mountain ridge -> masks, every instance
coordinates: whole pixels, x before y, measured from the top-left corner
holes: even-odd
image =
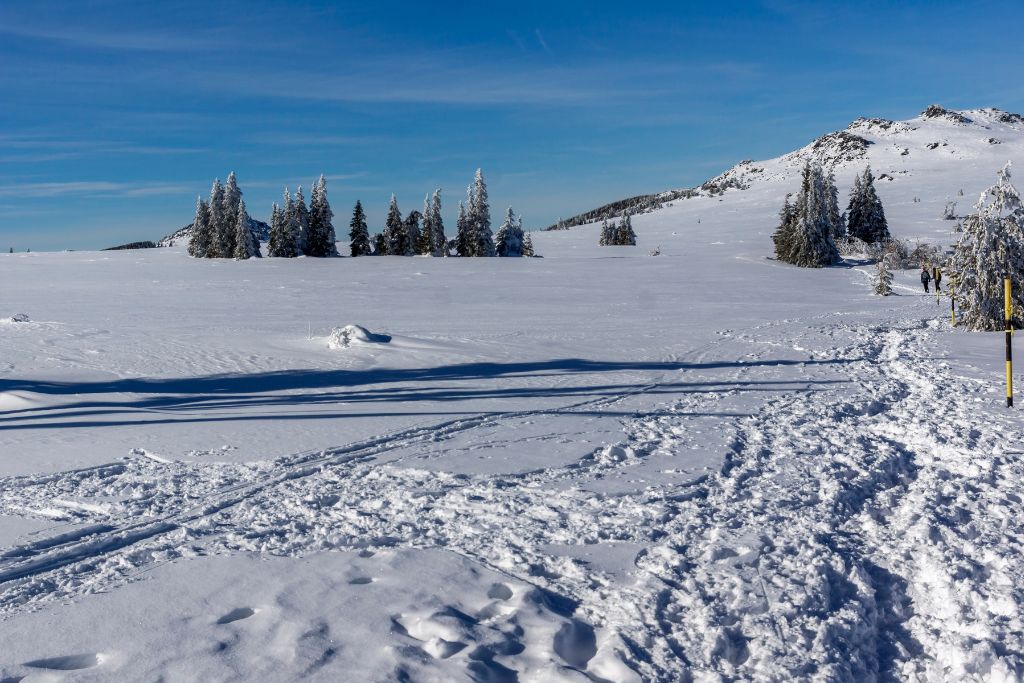
[[[907,173],[906,168],[896,168],[895,160],[923,154],[947,153],[953,160],[971,158],[975,152],[968,150],[963,137],[978,133],[977,146],[995,147],[1005,141],[997,135],[1015,135],[1024,143],[1024,116],[993,107],[977,109],[953,110],[932,103],[914,118],[901,121],[882,118],[859,117],[842,130],[825,133],[798,149],[764,161],[744,160],[698,186],[640,195],[614,201],[575,215],[542,229],[546,231],[566,229],[621,216],[623,211],[646,213],[660,209],[676,201],[699,197],[719,197],[727,192],[747,190],[754,182],[795,178],[806,161],[819,162],[827,171],[837,173],[854,165],[860,167],[871,164],[879,180],[888,181]]]

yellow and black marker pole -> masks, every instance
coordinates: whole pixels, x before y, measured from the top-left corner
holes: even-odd
[[[939,270],[938,266],[932,266],[932,279],[935,283],[935,305],[938,306],[939,304]]]
[[[1008,277],[1004,279],[1004,307],[1005,329],[1006,365],[1006,397],[1007,407],[1013,407],[1012,368],[1012,314],[1011,291],[1011,281]]]
[[[951,274],[949,280],[948,292],[950,303],[951,325],[955,327],[955,277]]]

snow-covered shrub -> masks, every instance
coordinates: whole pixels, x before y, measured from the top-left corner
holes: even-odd
[[[944,257],[941,248],[937,245],[918,242],[909,254],[906,267],[915,268],[938,266],[943,265]]]
[[[848,236],[841,240],[837,240],[836,243],[840,256],[845,257],[863,256],[869,253],[869,245],[858,238]]]
[[[343,327],[332,329],[328,339],[327,345],[329,349],[344,349],[357,344],[387,343],[391,341],[390,335],[372,333],[362,326],[349,324]]]
[[[31,321],[28,315],[23,313],[13,314],[9,319],[9,322],[14,323],[26,323]]]

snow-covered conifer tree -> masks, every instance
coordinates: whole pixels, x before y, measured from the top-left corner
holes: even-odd
[[[370,255],[372,252],[370,238],[368,231],[365,214],[359,200],[357,200],[350,223],[350,252],[353,257]]]
[[[531,235],[528,232],[524,234],[523,245],[523,251],[522,255],[525,257],[534,257],[535,255],[534,247],[532,241]]]
[[[407,255],[411,250],[404,222],[398,207],[394,193],[391,198],[384,228],[382,233],[385,239],[386,249],[385,254],[402,256]]]
[[[606,216],[603,220],[600,232],[599,241],[600,246],[615,245],[616,235],[616,227],[614,221],[610,224]]]
[[[520,221],[514,213],[513,209],[509,206],[504,220],[495,237],[495,245],[496,255],[500,257],[521,257],[524,237]]]
[[[191,236],[188,248],[189,255],[198,258],[206,258],[209,254],[213,239],[213,235],[210,222],[210,212],[208,204],[201,197],[197,197],[197,201],[195,217],[193,222]]]
[[[295,203],[286,187],[283,194],[283,202],[279,210],[280,230],[279,239],[276,246],[276,256],[289,258],[293,258],[301,255],[298,246],[299,226],[295,212]]]
[[[270,225],[269,241],[267,247],[267,253],[268,257],[277,257],[281,256],[281,245],[283,226],[283,216],[279,205],[275,202],[272,206]]]
[[[419,255],[432,255],[433,236],[432,233],[432,224],[433,218],[429,195],[425,195],[423,206],[422,219],[422,224],[419,236],[416,242],[415,252]]]
[[[418,250],[421,240],[421,235],[420,220],[422,215],[419,211],[413,210],[406,217],[404,221],[404,225],[407,241],[407,250],[405,255],[410,256],[420,253]]]
[[[211,189],[209,204],[210,219],[209,219],[212,238],[207,253],[208,258],[230,258],[232,253],[223,251],[225,241],[223,234],[233,226],[233,218],[225,215],[224,192],[223,186],[217,178]]]
[[[221,252],[226,257],[233,257],[236,245],[235,227],[239,204],[242,197],[242,192],[238,186],[235,172],[230,172],[224,187],[223,206],[223,214],[225,222],[221,230]]]
[[[827,209],[828,220],[831,230],[833,238],[836,241],[845,239],[847,230],[845,219],[839,210],[838,197],[838,189],[836,185],[834,173],[830,172],[825,178]]]
[[[241,260],[261,257],[259,245],[251,229],[249,217],[247,213],[244,201],[240,199],[236,215],[234,240],[235,246],[233,254],[233,258]]]
[[[874,184],[874,179],[869,166],[864,173],[863,189],[865,198],[864,205],[866,212],[866,222],[865,233],[870,236],[869,243],[881,243],[888,242],[891,238],[887,225],[887,221],[881,201],[877,194]]]
[[[270,223],[269,236],[267,246],[267,257],[277,257],[280,242],[281,232],[281,225],[279,205],[275,202],[272,205],[272,210],[270,216]]]
[[[444,229],[443,221],[441,213],[441,188],[436,188],[431,198],[430,214],[431,218],[431,254],[436,257],[443,257],[448,256],[448,244]]]
[[[306,254],[315,257],[327,257],[338,256],[335,230],[332,222],[333,214],[327,195],[325,175],[321,175],[313,188],[310,205],[308,238],[306,248]]]
[[[377,233],[372,237],[373,246],[373,250],[372,254],[377,256],[388,255],[388,248],[386,236],[382,233]]]
[[[482,171],[478,168],[472,185],[469,192],[469,200],[467,212],[467,218],[470,223],[474,243],[471,248],[473,256],[488,257],[493,257],[495,252],[489,208],[488,194]]]
[[[890,255],[886,254],[876,262],[876,271],[873,288],[875,294],[882,296],[887,296],[892,294],[892,281],[893,277],[890,267]]]
[[[862,174],[856,177],[850,199],[847,217],[847,227],[849,235],[870,244],[886,242],[891,239],[887,226],[887,222],[882,204],[874,186],[874,178],[868,166]]]
[[[847,210],[847,232],[849,237],[863,240],[862,233],[863,235],[866,211],[864,205],[864,191],[861,173],[854,176],[854,183],[850,195]]]
[[[296,243],[299,254],[306,254],[307,245],[309,236],[310,216],[303,194],[302,187],[300,185],[291,201],[291,209],[293,226],[296,236]]]
[[[787,194],[782,208],[779,213],[779,224],[772,236],[775,247],[776,258],[781,261],[791,262],[796,224],[796,210],[794,205],[789,202],[791,195]]]
[[[473,249],[475,245],[475,240],[471,232],[472,227],[468,218],[464,203],[460,202],[457,221],[456,246],[459,256],[462,257],[474,256]]]
[[[1011,166],[1009,162],[997,173],[997,183],[982,193],[975,207],[975,211],[963,220],[963,232],[954,250],[952,261],[952,275],[955,279],[958,310],[958,323],[972,330],[996,330],[1004,328],[1004,277],[1011,276],[1014,327],[1019,329],[1024,321],[1024,233],[1024,209],[1020,195],[1011,182]]]

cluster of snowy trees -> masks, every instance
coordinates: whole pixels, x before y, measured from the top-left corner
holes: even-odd
[[[1019,329],[1024,319],[1024,236],[1024,209],[1020,195],[1011,182],[1010,162],[998,172],[996,184],[982,193],[975,207],[975,212],[963,220],[963,232],[956,246],[949,266],[954,280],[958,309],[958,323],[972,330],[997,330],[1003,328],[1004,308],[1003,278],[1012,277],[1012,301],[1015,327]]]
[[[802,185],[795,201],[791,203],[789,194],[780,213],[780,223],[773,236],[776,256],[779,260],[803,267],[820,267],[830,265],[840,260],[836,241],[846,237],[846,224],[838,209],[838,195],[833,174],[826,175],[819,164],[806,163],[802,173]]]
[[[441,257],[449,255],[441,213],[440,187],[430,196],[425,197],[422,213],[414,210],[403,220],[396,198],[392,195],[383,231],[371,238],[367,228],[365,215],[361,203],[357,201],[350,224],[351,256],[378,255],[391,255],[404,256],[423,255]]]
[[[636,242],[636,235],[632,227],[631,219],[631,215],[628,211],[623,214],[622,220],[618,223],[608,221],[606,217],[602,223],[599,240],[599,245],[604,246],[635,246]]]
[[[350,226],[351,256],[384,255],[410,256],[417,255],[440,257],[455,255],[463,257],[511,257],[534,256],[531,237],[523,232],[521,217],[517,217],[510,206],[507,211],[505,220],[496,234],[492,231],[488,193],[482,170],[477,169],[473,183],[467,189],[467,200],[460,203],[456,228],[456,237],[450,241],[446,238],[441,211],[441,188],[424,199],[423,212],[413,211],[403,220],[396,198],[392,195],[383,231],[371,237],[367,228],[365,215],[361,203],[357,201]]]
[[[350,224],[350,251],[352,256],[383,255],[446,257],[454,253],[460,256],[496,256],[509,257],[534,256],[531,237],[523,232],[521,217],[516,216],[510,207],[496,235],[492,232],[488,194],[482,171],[478,169],[473,183],[468,187],[466,203],[460,203],[456,238],[451,242],[446,238],[441,213],[441,188],[424,199],[423,212],[413,210],[404,220],[393,194],[383,230],[371,237],[361,202],[356,202]],[[326,180],[322,174],[314,186],[308,208],[300,185],[294,196],[285,188],[283,203],[272,205],[268,256],[290,258],[301,256],[324,257],[338,256],[332,210],[327,197]],[[199,198],[188,254],[201,258],[248,258],[261,256],[259,245],[249,226],[250,221],[233,171],[225,187],[215,180],[209,202]]]
[[[322,174],[314,185],[309,206],[307,209],[301,185],[297,189],[294,197],[285,188],[282,205],[274,203],[272,207],[268,251],[268,256],[292,258],[302,255],[313,257],[329,257],[338,256],[335,229],[332,222],[334,215],[327,196],[326,179]]]
[[[199,258],[228,258],[245,259],[261,256],[258,243],[252,233],[249,217],[234,172],[230,172],[226,185],[222,185],[218,179],[213,182],[209,201],[198,198],[191,238],[188,249],[189,255]]]
[[[869,244],[885,243],[891,239],[883,207],[874,187],[874,179],[869,166],[864,170],[862,174],[855,177],[846,215],[847,231],[850,237],[858,239]]]
[[[839,244],[856,239],[868,244],[882,244],[891,240],[882,204],[874,188],[874,178],[869,167],[856,176],[846,213],[839,214],[838,191],[833,173],[826,174],[820,164],[807,162],[803,168],[801,189],[792,203],[788,194],[780,214],[780,223],[773,235],[776,256],[779,260],[803,267],[820,267],[830,265],[839,260]]]

